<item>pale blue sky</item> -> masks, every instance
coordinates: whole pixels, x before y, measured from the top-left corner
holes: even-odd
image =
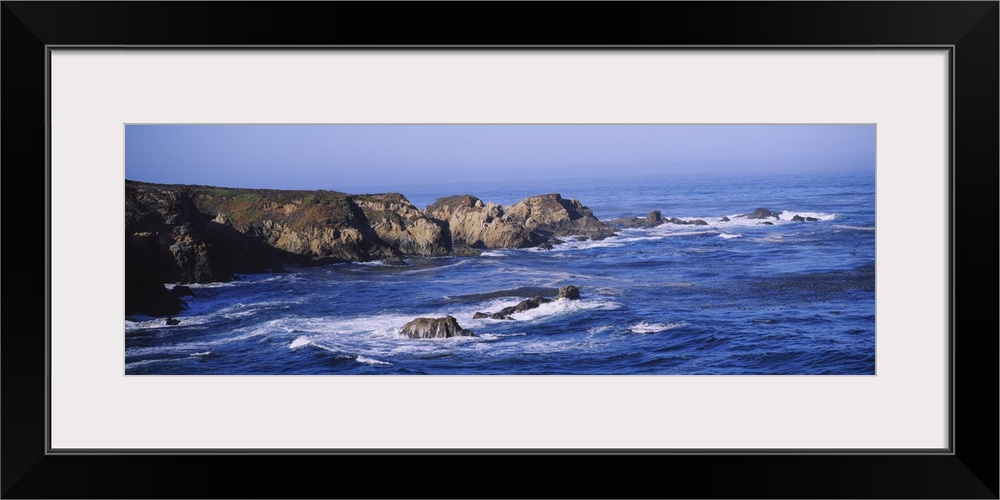
[[[157,183],[210,185],[230,187],[290,189],[324,189],[350,192],[359,187],[397,190],[402,187],[443,182],[488,182],[508,179],[537,180],[565,178],[634,177],[662,177],[697,174],[759,175],[875,172],[875,125],[127,125],[125,129],[125,169],[126,179]]]

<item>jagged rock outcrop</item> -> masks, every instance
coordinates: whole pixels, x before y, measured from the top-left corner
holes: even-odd
[[[644,225],[647,227],[654,227],[660,225],[664,223],[660,210],[651,210],[647,215],[644,221]]]
[[[524,227],[523,223],[506,214],[504,208],[494,203],[484,204],[480,199],[470,195],[459,195],[440,198],[426,208],[424,212],[427,216],[442,222],[447,228],[453,247],[486,248],[494,249],[501,248],[524,248],[538,245],[548,240],[537,234],[533,234]]]
[[[564,199],[558,193],[530,197],[506,207],[493,203],[485,203],[475,196],[462,195],[439,198],[425,209],[425,215],[446,224],[454,248],[464,247],[497,249],[533,247],[560,243],[559,237],[581,236],[599,239],[614,235],[614,230],[594,216],[592,212],[578,201]]]
[[[361,196],[353,197],[354,202],[361,208],[368,224],[380,239],[393,248],[406,255],[429,256],[444,256],[449,254],[450,241],[442,224],[427,217],[403,196],[397,193]]]
[[[666,222],[663,218],[660,210],[651,210],[645,218],[635,217],[625,217],[614,219],[609,221],[609,225],[624,228],[630,228],[643,227],[647,228],[654,227],[664,224]]]
[[[579,288],[573,285],[568,285],[559,289],[557,293],[556,298],[565,298],[571,300],[575,300],[580,299],[580,293]]]
[[[813,217],[803,217],[797,214],[796,213],[791,220],[795,222],[812,222],[817,221],[820,219]]]
[[[475,336],[471,330],[464,329],[460,326],[455,318],[449,315],[443,318],[417,318],[405,324],[398,333],[412,339],[441,338],[447,338],[459,336]]]
[[[197,208],[188,190],[170,186],[127,182],[125,188],[125,288],[126,314],[141,314],[159,316],[177,314],[183,305],[177,293],[167,293],[163,283],[177,282],[186,283],[198,282],[229,281],[236,272],[251,273],[282,268],[271,248],[254,242],[226,224],[218,222]]]
[[[521,222],[529,231],[552,237],[582,235],[594,239],[602,239],[613,235],[614,231],[604,223],[595,217],[590,209],[582,205],[578,200],[562,198],[560,194],[547,194],[529,197],[515,204],[505,208],[505,212],[515,219]]]

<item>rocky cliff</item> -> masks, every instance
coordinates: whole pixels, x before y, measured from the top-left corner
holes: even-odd
[[[563,199],[558,193],[530,197],[506,207],[491,203],[484,203],[473,195],[463,195],[440,198],[426,208],[425,214],[446,224],[450,231],[453,244],[477,248],[521,248],[561,242],[558,237],[583,236],[599,240],[615,233],[612,229],[593,215],[592,211],[576,200]]]
[[[338,262],[382,260],[387,263],[403,264],[405,255],[426,257],[475,254],[477,248],[520,248],[560,242],[558,236],[608,237],[614,232],[577,201],[564,199],[558,194],[535,196],[505,208],[467,195],[441,198],[422,212],[400,194],[351,195],[339,192],[220,188],[208,186],[166,185],[125,181],[126,307],[128,312],[155,315],[174,314],[178,301],[165,294],[164,282],[196,283],[231,280],[235,274],[283,270],[283,263],[310,265]]]

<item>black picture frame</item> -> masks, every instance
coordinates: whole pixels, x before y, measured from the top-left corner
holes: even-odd
[[[10,285],[5,293],[2,344],[2,494],[3,498],[190,497],[487,497],[888,498],[998,498],[997,310],[957,302],[974,298],[996,303],[998,147],[998,28],[999,2],[710,2],[524,3],[126,2],[3,2],[0,12],[2,83],[2,166],[6,180],[3,257],[8,265],[44,272],[44,278]],[[361,454],[127,454],[55,455],[47,453],[46,429],[48,234],[47,215],[47,46],[75,46],[453,46],[469,48],[494,46],[661,47],[668,46],[907,47],[950,46],[953,72],[951,250],[952,382],[952,453],[938,454],[566,454]],[[299,472],[318,469],[331,471],[328,479],[299,480]],[[376,485],[360,480],[370,470],[386,478]],[[562,476],[555,465],[575,471],[572,477]],[[80,334],[86,334],[86,318],[80,318]]]

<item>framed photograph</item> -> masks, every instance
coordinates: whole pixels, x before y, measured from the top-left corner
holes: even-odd
[[[470,465],[482,454],[511,465],[556,460],[619,478],[550,490],[600,496],[771,497],[997,497],[996,429],[972,421],[996,422],[996,349],[995,314],[957,305],[963,265],[956,257],[982,247],[992,263],[997,239],[988,229],[955,231],[997,200],[997,2],[945,3],[739,4],[661,3],[559,8],[598,22],[611,12],[639,23],[609,40],[529,26],[554,38],[544,43],[450,25],[432,40],[401,20],[490,10],[466,4],[179,3],[175,4],[3,3],[5,99],[4,113],[8,181],[44,186],[44,207],[38,195],[7,210],[37,234],[44,213],[43,304],[7,304],[44,312],[44,327],[4,336],[4,496],[302,496],[280,478],[306,464],[351,471]],[[249,484],[225,475],[199,481],[179,478],[203,467],[244,467],[249,459],[275,473]],[[410,485],[428,471],[408,469],[381,496],[414,496]],[[514,483],[493,487],[485,496],[539,496]],[[717,19],[701,32],[677,28],[698,15]],[[83,465],[91,472],[88,482],[55,481]],[[420,495],[459,495],[455,486],[434,484]],[[644,477],[622,487],[620,473],[641,470]],[[510,20],[534,8],[509,3]],[[333,495],[367,496],[360,484]],[[671,487],[682,467],[689,486]],[[319,18],[346,28],[320,31]]]

